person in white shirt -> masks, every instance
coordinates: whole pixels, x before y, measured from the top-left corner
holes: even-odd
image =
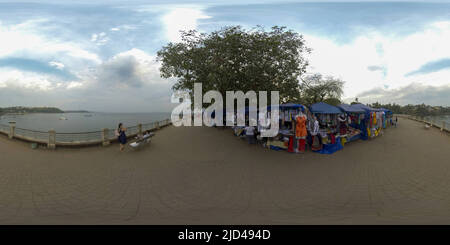
[[[254,144],[255,142],[254,130],[255,130],[253,126],[247,126],[245,129],[246,134],[248,141],[249,144]]]

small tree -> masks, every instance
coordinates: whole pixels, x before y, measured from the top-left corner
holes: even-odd
[[[355,98],[355,101],[351,102],[351,105],[358,104],[359,104],[358,98]]]
[[[303,103],[310,105],[319,102],[323,102],[326,100],[330,101],[334,103],[340,102],[341,97],[343,94],[343,89],[344,81],[334,78],[330,76],[324,78],[321,74],[313,74],[305,77],[302,81],[300,88],[300,92]]]

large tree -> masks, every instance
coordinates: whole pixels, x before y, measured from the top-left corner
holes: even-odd
[[[334,104],[339,103],[343,92],[344,81],[334,78],[330,76],[324,77],[320,74],[314,74],[303,77],[300,87],[300,94],[301,98],[300,102],[309,105],[319,102],[328,102]]]
[[[311,52],[305,45],[302,35],[282,27],[274,26],[269,32],[258,26],[251,30],[246,30],[239,26],[230,26],[207,34],[194,31],[182,32],[182,41],[178,43],[169,43],[157,53],[158,60],[163,64],[160,69],[162,77],[166,78],[175,77],[177,81],[172,89],[176,91],[183,90],[192,92],[195,83],[202,83],[204,93],[210,90],[216,90],[222,93],[225,101],[225,91],[269,91],[279,91],[281,101],[299,100],[299,77],[304,73],[308,64],[303,54]]]

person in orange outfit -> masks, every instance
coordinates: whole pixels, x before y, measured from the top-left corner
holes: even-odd
[[[307,118],[306,117],[303,113],[299,113],[301,114],[296,117],[296,131],[295,129],[296,138],[298,141],[298,149],[296,149],[296,152],[300,152],[302,153],[305,151],[306,137],[307,136],[306,123]]]

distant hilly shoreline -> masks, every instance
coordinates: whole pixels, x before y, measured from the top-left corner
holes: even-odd
[[[89,111],[85,110],[65,110],[65,111],[55,107],[31,107],[15,106],[17,107],[12,107],[0,108],[0,115],[5,114],[17,114],[36,113],[89,113]]]

